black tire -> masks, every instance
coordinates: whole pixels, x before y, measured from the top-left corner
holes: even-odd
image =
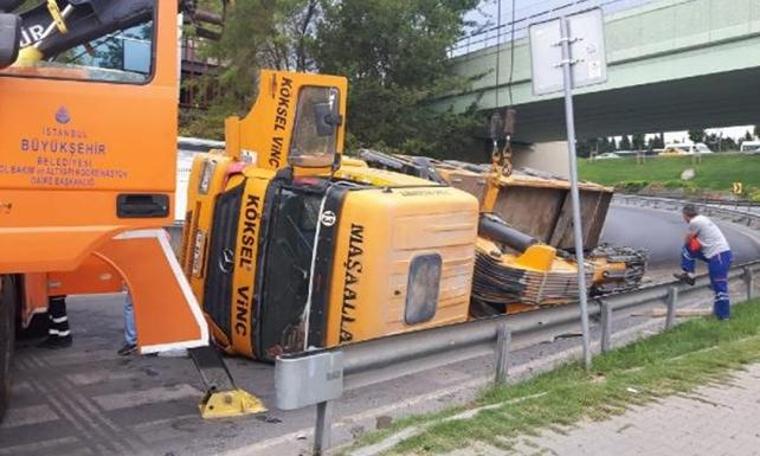
[[[16,323],[16,341],[23,340],[38,339],[46,337],[48,335],[49,323],[49,317],[47,312],[35,313],[32,318],[28,326],[23,329],[21,319],[17,314]]]
[[[19,295],[17,286],[19,282],[15,276],[6,275],[0,277],[2,288],[0,291],[0,421],[1,423],[8,404],[11,390],[11,368],[15,337],[16,310],[18,303],[18,299]]]

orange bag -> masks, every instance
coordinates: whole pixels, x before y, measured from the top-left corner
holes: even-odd
[[[690,252],[694,253],[699,252],[702,248],[702,247],[701,243],[697,237],[697,235],[692,235],[687,243],[687,248]]]

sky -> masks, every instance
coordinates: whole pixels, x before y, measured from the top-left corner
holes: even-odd
[[[578,11],[601,5],[606,13],[618,11],[648,3],[653,0],[501,0],[502,18],[502,24],[509,24],[512,17],[512,3],[515,2],[515,14],[516,22],[525,17],[542,13],[536,21],[546,20],[557,16],[557,9],[568,12],[573,11]],[[477,30],[487,26],[496,26],[497,22],[498,0],[482,0],[476,9],[466,15],[466,19],[475,23],[473,30]],[[722,128],[707,129],[708,134],[714,133],[719,134],[723,132],[723,136],[738,139],[743,137],[747,131],[753,132],[755,126],[749,125]],[[688,140],[688,133],[685,131],[665,132],[665,143],[676,142],[684,142]],[[502,38],[510,33],[510,29],[506,27],[501,31]],[[518,28],[524,27],[528,23],[518,23]]]

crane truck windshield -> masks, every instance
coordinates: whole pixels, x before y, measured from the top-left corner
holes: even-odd
[[[20,34],[20,18],[12,14],[0,14],[0,69],[10,65],[16,60],[18,54]]]
[[[337,131],[341,121],[339,111],[339,92],[338,88],[318,87],[303,87],[299,95],[296,116],[295,128],[289,158],[291,165],[308,168],[322,168],[332,166],[335,159],[337,143]]]
[[[155,0],[141,0],[126,2],[72,0],[56,2],[56,8],[45,2],[20,13],[22,25],[19,41],[21,50],[14,65],[0,72],[0,76],[5,75],[84,80],[139,84],[148,83],[153,72],[155,27],[154,21]]]

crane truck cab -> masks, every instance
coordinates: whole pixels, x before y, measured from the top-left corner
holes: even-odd
[[[343,77],[261,71],[257,101],[247,117],[227,119],[225,149],[196,156],[190,177],[182,264],[202,305],[214,339],[229,352],[268,361],[283,353],[296,352],[313,347],[327,347],[467,320],[478,222],[478,200],[465,192],[418,178],[380,170],[342,166],[347,84]]]

